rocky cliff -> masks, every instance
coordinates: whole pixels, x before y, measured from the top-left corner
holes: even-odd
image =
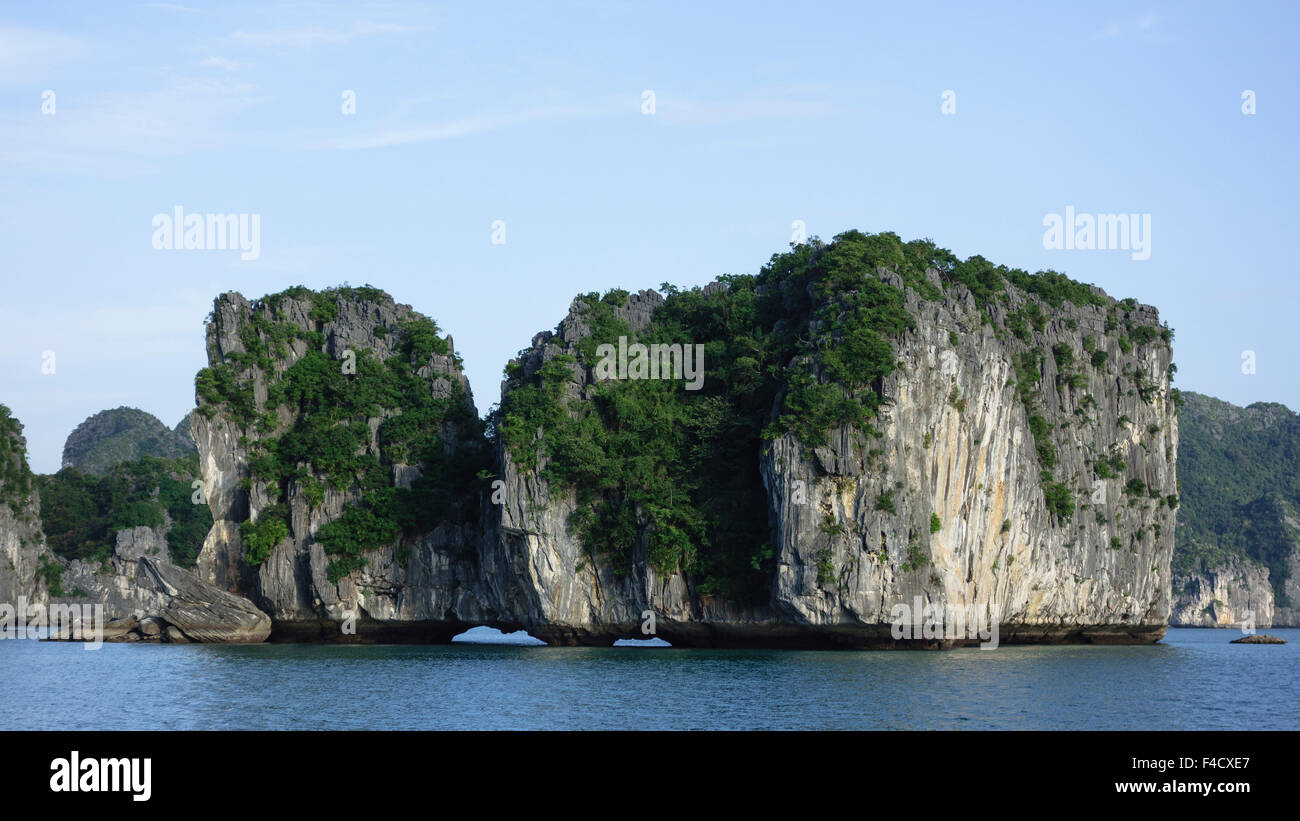
[[[39,494],[26,460],[26,442],[22,434],[22,426],[6,406],[0,404],[0,602],[14,607],[21,597],[31,604],[40,604],[46,601],[46,586],[42,577],[42,567],[53,561],[46,548],[39,517]]]
[[[796,620],[821,625],[883,620],[893,605],[919,595],[936,602],[979,607],[993,603],[1001,614],[1003,640],[1156,640],[1169,614],[1168,588],[1174,513],[1165,499],[1175,492],[1176,418],[1168,398],[1169,346],[1151,343],[1127,354],[1105,327],[1110,305],[1069,306],[1019,346],[995,335],[999,323],[1034,297],[1011,289],[1008,303],[993,312],[994,324],[975,327],[973,300],[954,293],[934,307],[909,294],[909,307],[921,320],[898,344],[901,368],[884,383],[889,408],[875,460],[853,452],[845,434],[826,448],[809,451],[787,433],[762,462],[782,547],[776,590],[777,606]],[[1027,349],[1056,350],[1063,345],[1083,357],[1090,334],[1107,360],[1102,367],[1083,366],[1081,383],[1067,386],[1058,360],[1043,355],[1037,410],[1046,424],[1038,435],[1017,392],[1015,359]],[[1049,438],[1056,451],[1056,476],[1044,479],[1037,447]],[[1135,305],[1126,316],[1140,327],[1155,327],[1155,309]],[[881,511],[874,501],[893,484],[898,512]],[[812,487],[817,506],[792,501],[792,487]],[[817,561],[830,561],[830,581],[818,581]],[[1099,477],[1095,466],[1105,458],[1112,461],[1111,476]],[[1148,398],[1136,391],[1142,376],[1154,388]],[[911,545],[920,545],[921,561],[907,561]],[[827,532],[827,515],[846,532]],[[937,526],[927,534],[927,514]]]
[[[1255,627],[1266,628],[1274,626],[1275,607],[1268,569],[1248,560],[1229,555],[1218,567],[1201,568],[1174,576],[1174,602],[1169,625],[1179,627],[1210,627],[1241,628],[1253,617]]]
[[[140,494],[129,494],[129,473],[158,467],[150,462],[120,468],[113,480],[103,479],[104,487],[120,483],[103,501],[111,510],[94,510],[101,496],[100,479],[88,479],[95,487],[85,494],[83,474],[68,469],[55,476],[34,477],[28,468],[20,423],[0,404],[0,603],[15,607],[22,598],[30,606],[89,603],[103,605],[106,641],[262,642],[270,633],[270,619],[247,601],[200,580],[195,574],[173,564],[166,539],[174,524],[163,506],[148,506],[159,497],[156,474]],[[148,518],[152,512],[160,521],[156,527],[108,528],[115,546],[106,553],[98,543],[108,520],[136,515]],[[47,522],[68,556],[60,555],[48,547],[44,529]],[[47,499],[41,498],[41,485],[47,490]]]
[[[497,429],[505,434],[498,455],[504,487],[484,572],[529,630],[552,641],[594,641],[633,635],[652,611],[659,635],[674,643],[894,646],[889,624],[896,605],[948,605],[998,609],[1003,641],[1155,641],[1168,620],[1178,426],[1170,394],[1171,335],[1151,307],[1112,298],[1051,273],[1035,277],[974,258],[961,264],[934,246],[850,233],[831,245],[811,244],[775,258],[758,278],[727,278],[707,289],[672,294],[664,305],[656,292],[579,297],[554,333],[540,334],[509,370]],[[734,385],[770,382],[762,436],[735,430],[734,468],[761,476],[761,491],[719,501],[716,487],[699,488],[687,508],[672,500],[672,482],[642,494],[661,465],[633,463],[662,444],[650,425],[640,443],[618,437],[646,411],[634,396],[650,383],[601,384],[591,342],[615,344],[620,333],[631,340],[700,343],[712,354],[704,386],[667,425],[701,426],[700,414],[730,415],[746,397]],[[722,550],[695,549],[727,538],[715,507],[734,502],[764,531],[748,546],[759,587],[731,583],[747,571]],[[629,450],[592,477],[578,468],[586,441]],[[601,529],[618,529],[620,545],[597,547]],[[541,395],[564,412],[560,417],[532,409]],[[665,550],[682,531],[695,534],[684,550]],[[704,438],[685,436],[685,448],[716,448]],[[740,315],[752,316],[747,327],[728,327]],[[863,321],[882,332],[862,337]],[[744,351],[727,350],[739,338]]]
[[[196,377],[197,408],[190,421],[213,523],[198,559],[199,577],[271,614],[273,639],[438,641],[477,623],[526,630],[552,643],[599,643],[653,633],[678,645],[887,647],[952,645],[974,636],[894,638],[899,607],[917,604],[997,613],[1002,641],[1154,641],[1168,620],[1178,427],[1170,388],[1172,335],[1149,306],[1119,301],[1053,272],[1035,274],[954,256],[930,243],[849,232],[829,244],[813,241],[776,256],[757,276],[728,276],[704,288],[581,295],[554,331],[539,334],[506,369],[501,406],[484,432],[451,342],[431,321],[373,288],[295,289],[251,301],[232,293],[217,298],[207,329],[208,367]]]
[[[198,407],[190,419],[214,524],[198,559],[199,575],[226,590],[249,598],[275,619],[277,638],[346,639],[345,624],[358,621],[366,639],[442,640],[493,615],[481,592],[477,571],[479,471],[486,467],[481,425],[451,341],[429,320],[372,288],[342,288],[318,293],[299,288],[251,302],[235,292],[217,298],[207,329],[208,368],[196,380]]]
[[[244,598],[228,593],[170,562],[165,535],[167,527],[151,528],[141,526],[116,532],[113,554],[105,561],[74,559],[66,563],[61,582],[68,594],[64,601],[103,604],[106,641],[138,641],[232,643],[258,643],[268,638],[272,620]]]

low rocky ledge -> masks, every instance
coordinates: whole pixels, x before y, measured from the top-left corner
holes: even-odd
[[[771,621],[737,622],[659,622],[654,635],[642,634],[640,621],[583,628],[507,620],[488,620],[480,623],[508,634],[521,630],[551,646],[611,647],[616,640],[660,638],[676,648],[794,650],[940,650],[978,646],[985,641],[975,637],[893,638],[891,624],[814,626]],[[457,619],[397,621],[375,620],[363,614],[350,626],[328,618],[309,620],[274,620],[269,642],[368,644],[447,644],[455,636],[481,624]],[[999,626],[997,641],[998,645],[1077,644],[1139,645],[1158,642],[1165,634],[1165,624],[1070,626],[1045,626],[1006,623]]]
[[[73,561],[65,572],[64,585],[85,593],[72,601],[87,601],[103,604],[105,622],[103,639],[107,642],[145,641],[171,643],[261,643],[271,634],[271,619],[249,600],[225,591],[167,560],[165,544],[159,549],[157,536],[146,527],[119,533],[116,551],[105,567],[91,562]],[[70,629],[51,636],[51,640],[75,640]]]
[[[1260,634],[1254,634],[1235,639],[1229,642],[1235,644],[1287,644],[1286,640],[1275,636]]]

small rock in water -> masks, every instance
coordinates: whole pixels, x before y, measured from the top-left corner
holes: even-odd
[[[1285,644],[1286,640],[1281,638],[1262,634],[1253,634],[1233,640],[1231,643],[1250,644]]]

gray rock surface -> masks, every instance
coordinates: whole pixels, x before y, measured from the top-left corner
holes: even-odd
[[[1269,645],[1286,644],[1286,640],[1279,637],[1268,635],[1261,635],[1257,634],[1242,637],[1234,640],[1230,643],[1239,644],[1265,644]]]
[[[247,600],[220,589],[170,562],[165,541],[159,532],[144,526],[118,532],[114,555],[104,564],[78,560],[69,563],[62,577],[65,590],[82,593],[59,600],[66,602],[90,602],[104,605],[104,618],[112,627],[105,635],[105,641],[145,640],[176,641],[177,632],[186,641],[221,643],[258,643],[270,636],[271,619]]]
[[[1210,570],[1202,569],[1174,578],[1174,604],[1170,619],[1170,626],[1240,628],[1252,613],[1257,627],[1264,628],[1283,625],[1275,625],[1275,604],[1268,569],[1248,560],[1232,556],[1224,564]]]
[[[248,464],[249,446],[267,434],[242,428],[223,411],[209,417],[197,411],[190,416],[191,431],[199,450],[206,497],[215,521],[198,559],[198,573],[213,585],[249,598],[273,617],[282,636],[342,640],[341,625],[351,617],[372,625],[363,636],[378,637],[386,624],[398,624],[409,637],[445,640],[471,624],[490,620],[494,616],[481,595],[474,552],[478,542],[476,522],[446,522],[410,542],[407,561],[398,542],[367,555],[367,566],[331,584],[327,574],[328,558],[315,536],[322,525],[338,518],[358,497],[356,492],[325,487],[323,502],[313,506],[307,501],[300,481],[289,484],[290,536],[274,548],[268,558],[255,568],[246,563],[238,523],[257,515],[271,503],[274,491],[251,477]],[[310,300],[284,298],[277,319],[314,333],[320,327],[326,352],[340,360],[347,351],[372,351],[381,361],[395,353],[400,336],[390,331],[416,312],[385,297],[380,300],[340,300],[336,317],[319,325],[311,317]],[[229,292],[218,299],[207,332],[208,357],[211,364],[226,363],[246,351],[240,332],[258,311],[271,318],[273,309]],[[417,372],[434,397],[450,397],[457,384],[475,416],[471,391],[452,350],[446,355],[435,354]],[[273,375],[288,369],[310,350],[307,341],[294,339],[274,362]],[[268,374],[255,367],[240,372],[251,376],[259,409],[265,406]],[[394,465],[394,482],[409,484],[419,469]],[[378,453],[377,432],[386,415],[369,419],[371,453]],[[282,407],[276,434],[290,428],[297,419]]]
[[[1293,606],[1285,607],[1275,607],[1273,622],[1273,627],[1300,627],[1300,540],[1296,540],[1295,545],[1288,558],[1289,574],[1283,585],[1284,590]],[[1300,532],[1300,522],[1293,522],[1291,526]]]
[[[1124,494],[1125,481],[1136,478],[1161,497],[1176,492],[1177,419],[1168,392],[1171,349],[1157,341],[1126,354],[1105,330],[1107,306],[1066,306],[1032,342],[1047,349],[1062,341],[1081,352],[1085,334],[1106,342],[1109,367],[1091,372],[1086,389],[1057,386],[1055,363],[1047,356],[1041,400],[1071,495],[1081,505],[1071,522],[1056,522],[1047,509],[1026,411],[1015,393],[1011,345],[979,320],[974,299],[958,286],[939,303],[923,303],[909,291],[908,307],[918,323],[896,346],[902,367],[884,381],[887,414],[875,457],[860,453],[852,429],[835,431],[830,446],[810,451],[789,434],[774,442],[761,461],[777,548],[778,567],[770,607],[746,611],[695,593],[680,574],[661,579],[644,563],[644,544],[630,574],[620,578],[587,556],[565,523],[576,502],[571,492],[549,486],[537,470],[521,471],[501,452],[506,497],[485,551],[484,577],[496,600],[533,634],[554,642],[603,640],[635,634],[644,609],[657,613],[659,635],[673,643],[816,643],[887,647],[891,607],[921,596],[924,602],[1000,608],[1002,641],[1155,641],[1163,634],[1169,614],[1173,511],[1146,492],[1137,497]],[[554,333],[539,334],[520,360],[529,374],[558,354],[571,352],[587,326],[580,298]],[[644,326],[658,294],[643,291],[618,314],[636,330]],[[1090,464],[1115,449],[1124,463],[1122,477],[1097,480]],[[924,569],[907,569],[904,553],[919,533],[927,557]],[[896,514],[875,510],[875,499],[900,481]],[[1138,324],[1156,325],[1156,309],[1136,304],[1131,311]],[[1135,392],[1135,372],[1156,386],[1149,403]],[[835,580],[819,583],[817,564],[828,552]],[[570,396],[578,397],[591,376],[576,367]],[[1028,297],[1011,287],[1009,305],[993,307],[1005,315]],[[821,527],[827,515],[844,528],[832,537]],[[941,532],[929,537],[929,513],[941,517]],[[960,411],[947,400],[954,388],[966,402]],[[881,275],[901,287],[895,274]]]
[[[29,481],[23,482],[16,474],[25,473],[26,445],[21,424],[8,415],[8,409],[1,406],[4,425],[0,427],[0,458],[8,462],[9,471],[0,471],[0,601],[15,607],[20,598],[33,605],[43,604],[47,598],[46,586],[38,576],[41,564],[54,561],[52,555],[47,548],[39,517],[40,505],[39,490]],[[5,474],[15,475],[8,484],[3,478]]]
[[[20,597],[34,605],[46,600],[46,587],[37,575],[43,560],[47,562],[53,560],[45,545],[38,518],[39,498],[34,490],[32,502],[16,514],[6,505],[0,505],[0,602],[15,604]]]
[[[883,382],[886,407],[875,452],[863,452],[852,429],[834,431],[827,445],[811,450],[789,435],[774,441],[756,465],[767,489],[768,509],[754,511],[771,522],[777,562],[769,603],[746,609],[698,592],[682,573],[662,577],[647,565],[641,543],[631,572],[621,576],[591,558],[567,526],[575,496],[541,478],[544,466],[522,471],[504,450],[496,454],[501,504],[484,505],[484,522],[442,522],[430,532],[367,554],[367,566],[331,583],[317,532],[357,499],[354,491],[325,490],[323,501],[311,506],[297,480],[288,482],[290,533],[257,568],[247,564],[238,524],[263,512],[276,493],[250,475],[249,447],[261,436],[288,429],[296,420],[282,407],[272,433],[242,428],[224,409],[190,416],[214,524],[199,558],[198,577],[219,590],[247,599],[272,617],[277,639],[349,640],[341,627],[355,616],[365,625],[358,640],[443,640],[475,623],[528,631],[553,643],[602,643],[639,634],[644,611],[655,613],[659,636],[677,645],[889,647],[892,606],[912,602],[999,608],[1002,642],[1150,642],[1162,636],[1169,616],[1173,512],[1162,499],[1176,491],[1177,420],[1169,396],[1170,347],[1158,340],[1126,353],[1105,327],[1110,306],[1067,306],[1031,338],[1038,349],[1064,343],[1080,352],[1085,334],[1103,342],[1108,364],[1088,370],[1085,387],[1058,386],[1055,361],[1046,357],[1039,401],[1059,459],[1055,477],[1067,485],[1075,512],[1065,521],[1049,511],[1027,413],[1014,388],[1014,341],[981,321],[974,299],[962,286],[952,286],[942,301],[924,304],[909,291],[907,304],[918,324],[895,344],[901,367]],[[207,337],[209,362],[246,367],[244,331],[259,311],[321,337],[332,356],[365,349],[383,358],[394,352],[395,334],[377,332],[414,313],[388,299],[340,299],[336,317],[318,323],[307,300],[284,298],[275,308],[228,293],[216,302]],[[184,598],[147,553],[149,537],[132,533],[116,576],[168,600],[145,611],[201,641],[201,601]],[[587,329],[586,305],[580,297],[554,332],[539,333],[519,360],[527,373],[574,347]],[[435,355],[419,372],[435,395],[450,395],[456,383],[471,395],[454,355]],[[269,374],[248,365],[258,412],[265,409],[268,377],[288,368],[309,351],[308,341],[294,337],[275,358]],[[635,329],[644,327],[662,298],[652,290],[630,295],[618,314]],[[992,306],[998,324],[1031,297],[1009,286],[1007,303]],[[1092,464],[1113,454],[1123,466],[1117,479],[1097,479]],[[1155,326],[1156,309],[1132,304],[1122,309],[1136,324]],[[592,375],[575,364],[568,395],[579,399]],[[897,488],[895,513],[875,509],[881,490]],[[392,481],[403,486],[416,478],[409,466],[395,465]],[[923,567],[911,566],[906,553],[914,543],[924,553]],[[369,420],[371,453],[382,416]],[[1153,388],[1145,398],[1137,391],[1139,373]],[[1142,482],[1142,494],[1124,493],[1129,480]],[[882,278],[900,288],[899,277],[881,271]],[[943,526],[930,535],[931,512]]]

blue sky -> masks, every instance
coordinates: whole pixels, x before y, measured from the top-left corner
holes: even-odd
[[[795,219],[825,239],[846,229],[888,230],[1028,270],[1053,268],[1157,307],[1174,329],[1179,386],[1242,404],[1267,399],[1299,408],[1296,235],[1299,11],[1291,4],[960,4],[764,3],[512,3],[64,4],[18,2],[0,6],[0,236],[5,258],[0,316],[0,397],[26,425],[33,469],[56,471],[66,434],[91,412],[121,405],[141,407],[172,425],[193,407],[193,374],[204,365],[203,322],[215,294],[233,289],[253,297],[294,285],[374,284],[440,322],[463,355],[481,412],[498,400],[501,367],[539,331],[553,327],[579,291],[703,284],[719,274],[753,272],[790,241]],[[245,262],[235,250],[154,250],[152,219],[180,205],[188,212],[260,214],[261,255]],[[1043,218],[1073,205],[1078,212],[1150,214],[1151,258],[1137,261],[1123,250],[1045,250]],[[494,220],[506,221],[506,244],[491,243]],[[356,114],[341,113],[344,90],[356,92]],[[1245,350],[1256,352],[1256,374],[1241,373]],[[1256,114],[1243,115],[1241,94],[1255,92]],[[955,91],[956,114],[940,111],[944,91]],[[641,112],[645,90],[655,92],[655,113]],[[41,113],[45,90],[54,91],[55,113]],[[42,373],[44,351],[55,352],[55,373]]]

